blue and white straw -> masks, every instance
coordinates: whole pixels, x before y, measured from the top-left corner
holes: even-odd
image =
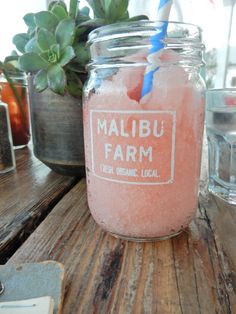
[[[168,21],[171,8],[172,4],[172,0],[160,0],[159,6],[158,9],[158,20],[162,21],[164,21],[159,23],[157,27],[157,33],[153,36],[151,36],[150,40],[152,47],[149,52],[149,54],[147,58],[148,64],[144,77],[143,86],[142,90],[141,97],[143,97],[149,93],[151,92],[153,85],[153,80],[154,74],[159,68],[160,60],[159,62],[159,57],[164,47],[164,37],[165,39],[167,33]]]
[[[168,21],[170,13],[171,8],[172,6],[173,0],[160,0],[159,6],[158,9],[157,20],[162,21]]]

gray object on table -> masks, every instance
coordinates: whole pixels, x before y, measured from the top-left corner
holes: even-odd
[[[7,265],[0,266],[0,283],[4,286],[4,290],[2,294],[0,294],[0,302],[5,302],[12,301],[23,300],[41,297],[46,296],[51,296],[54,300],[54,314],[61,313],[62,304],[63,296],[63,288],[64,268],[62,264],[56,262],[50,261],[39,263],[33,263],[18,265],[11,264]]]

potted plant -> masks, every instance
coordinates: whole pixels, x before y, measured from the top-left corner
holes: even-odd
[[[69,9],[62,0],[50,2],[47,11],[26,14],[23,19],[28,27],[27,33],[14,35],[13,42],[17,48],[22,54],[19,58],[19,68],[29,74],[29,95],[31,110],[31,118],[34,152],[39,159],[54,170],[60,173],[70,175],[80,175],[84,173],[83,129],[82,124],[82,90],[87,77],[86,65],[89,60],[89,52],[86,46],[87,37],[90,31],[100,26],[123,21],[146,19],[146,16],[138,16],[130,19],[127,8],[130,0],[87,0],[93,11],[94,19],[89,18],[89,7],[84,7],[80,11],[77,0],[70,0]]]

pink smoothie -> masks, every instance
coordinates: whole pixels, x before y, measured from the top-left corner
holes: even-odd
[[[90,93],[84,102],[84,129],[87,175],[88,201],[91,212],[97,223],[106,230],[114,234],[132,238],[146,239],[166,237],[177,233],[188,226],[194,215],[197,207],[201,149],[204,114],[204,104],[202,92],[202,85],[200,81],[196,85],[194,74],[188,73],[178,66],[172,66],[167,69],[163,68],[155,73],[152,92],[139,101],[143,79],[144,69],[120,69],[118,73],[108,80],[104,81],[95,93]]]

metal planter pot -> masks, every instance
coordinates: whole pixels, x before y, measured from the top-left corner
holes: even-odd
[[[31,76],[29,79],[29,94],[31,118],[32,136],[33,139],[34,153],[37,158],[57,173],[64,175],[77,176],[83,176],[85,172],[83,130],[82,100],[76,99],[69,95],[63,96],[55,94],[49,90],[47,90],[41,93],[36,92],[33,86],[33,80]]]

